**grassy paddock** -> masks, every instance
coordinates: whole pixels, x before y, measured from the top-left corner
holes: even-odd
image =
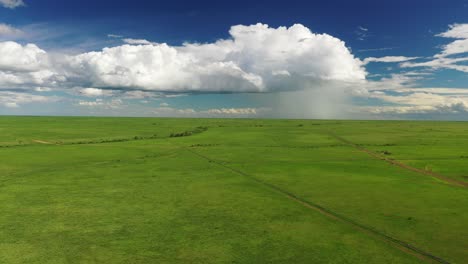
[[[393,165],[366,153],[361,148],[412,167],[437,173],[461,183],[468,183],[468,123],[458,122],[271,120],[185,119],[52,117],[0,117],[0,263],[421,263],[431,259],[385,239],[390,237],[447,262],[464,263],[468,257],[468,228],[468,195],[466,187]],[[349,141],[352,145],[339,140],[336,136]]]

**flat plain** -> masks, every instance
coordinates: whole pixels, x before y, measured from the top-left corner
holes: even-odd
[[[0,263],[433,263],[466,263],[468,256],[468,122],[297,120],[127,118],[47,117],[0,117]]]

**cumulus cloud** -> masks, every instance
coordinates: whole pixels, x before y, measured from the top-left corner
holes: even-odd
[[[23,6],[26,4],[22,1],[24,0],[0,0],[0,5],[4,6],[2,7],[13,9],[17,7]]]
[[[46,96],[36,95],[25,93],[16,92],[4,91],[0,91],[0,106],[11,108],[16,108],[23,104],[34,103],[41,102],[39,103],[51,102],[57,100],[57,98],[55,97],[50,97]]]
[[[56,54],[52,55],[33,44],[22,45],[13,41],[0,42],[0,87],[18,88],[53,87],[71,88],[78,87],[90,87],[103,90],[108,89],[140,90],[175,93],[192,92],[255,92],[299,90],[315,86],[321,81],[361,81],[365,79],[366,73],[362,62],[353,56],[343,41],[329,35],[312,33],[306,26],[298,24],[288,27],[272,28],[265,24],[232,26],[229,32],[232,38],[219,40],[213,43],[186,43],[180,46],[173,46],[135,39],[124,39],[128,44],[107,48],[100,51],[90,52],[74,55]],[[83,93],[97,95],[98,90],[88,90]]]
[[[0,42],[0,70],[21,71],[35,71],[43,69],[48,67],[47,62],[47,55],[45,51],[33,44],[28,44],[24,46],[15,42],[9,41],[5,42]]]
[[[110,90],[105,90],[94,88],[77,88],[79,94],[85,96],[90,97],[94,97],[109,96],[113,95],[113,92]]]
[[[11,41],[0,42],[0,88],[33,88],[39,85],[54,85],[60,79],[56,72],[51,67],[47,53],[43,50],[33,44],[22,45]]]
[[[397,62],[401,62],[413,60],[420,58],[418,57],[414,57],[396,56],[387,56],[383,57],[378,57],[380,58],[373,57],[369,57],[364,59],[364,64],[367,64],[371,62],[382,62],[386,63]]]
[[[303,89],[317,81],[324,80],[356,81],[365,79],[366,74],[361,61],[353,56],[343,41],[326,34],[315,34],[303,25],[297,24],[290,27],[271,28],[263,23],[249,26],[233,26],[230,31],[231,38],[203,44],[187,43],[181,46],[151,43],[144,40],[127,40],[127,42],[138,45],[124,45],[82,54],[68,58],[70,77],[74,82],[85,83],[93,87],[102,88],[112,87],[171,92],[257,92],[287,89]]]
[[[148,100],[208,92],[219,93],[265,93],[273,99],[267,108],[220,108],[200,110],[190,109],[178,109],[162,103],[156,109],[147,104],[146,109],[159,116],[236,116],[240,117],[259,116],[276,111],[275,115],[285,117],[304,117],[333,118],[344,112],[350,97],[366,98],[386,103],[384,107],[363,108],[366,112],[399,114],[410,113],[435,112],[460,113],[466,110],[468,94],[451,88],[415,88],[417,82],[432,73],[415,70],[384,77],[377,81],[366,80],[365,65],[372,62],[397,63],[404,67],[451,68],[467,72],[466,57],[445,55],[444,52],[454,54],[454,48],[445,48],[430,61],[412,62],[419,57],[396,56],[370,57],[362,61],[354,57],[343,41],[330,35],[313,33],[305,26],[298,24],[288,27],[273,28],[264,24],[231,26],[229,38],[209,43],[187,43],[177,46],[137,39],[128,39],[115,35],[108,37],[121,38],[126,44],[95,51],[72,55],[49,53],[33,44],[20,44],[12,41],[0,42],[0,94],[0,105],[7,107],[17,107],[28,102],[47,102],[44,96],[32,94],[10,92],[14,90],[45,92],[58,89],[76,95],[82,96],[82,100],[75,101],[76,109],[111,110],[125,109],[136,100]],[[455,25],[439,36],[466,40],[464,26]],[[4,34],[13,34],[13,29],[3,29]]]

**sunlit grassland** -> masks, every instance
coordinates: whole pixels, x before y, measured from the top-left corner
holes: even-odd
[[[364,121],[266,120],[42,117],[0,117],[0,263],[417,263],[426,261],[390,243],[381,237],[370,234],[348,223],[307,207],[275,190],[271,186],[329,210],[340,216],[404,242],[449,262],[462,263],[468,259],[468,229],[468,195],[466,188],[389,164],[333,137],[337,135],[357,145],[414,167],[433,171],[460,182],[468,182],[468,122]]]

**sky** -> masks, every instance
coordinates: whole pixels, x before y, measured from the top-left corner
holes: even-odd
[[[188,117],[391,119],[468,120],[468,0],[412,0],[372,1],[368,0],[286,1],[144,1],[88,0],[74,1],[52,0],[0,0],[0,115],[58,115]]]

